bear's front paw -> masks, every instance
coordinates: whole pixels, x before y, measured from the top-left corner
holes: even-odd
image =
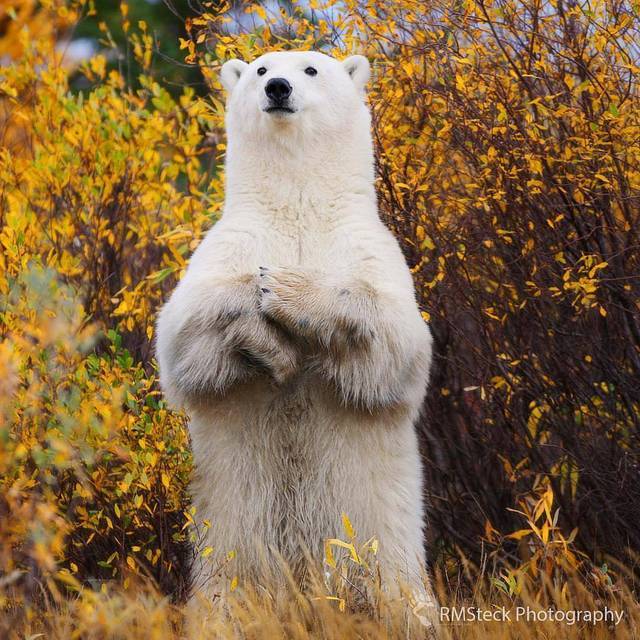
[[[268,371],[277,383],[283,384],[296,375],[298,364],[298,353],[292,342],[275,326],[267,322],[257,314],[250,316],[242,316],[230,325],[226,332],[225,343],[228,351],[240,355],[247,366],[251,369],[260,369]]]
[[[309,273],[291,268],[259,267],[260,296],[260,308],[263,314],[272,320],[298,335],[306,335],[309,329],[310,321],[308,316],[309,306],[313,301],[314,286],[312,277]]]

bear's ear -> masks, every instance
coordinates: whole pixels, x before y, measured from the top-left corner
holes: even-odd
[[[365,88],[370,76],[370,65],[368,59],[361,55],[354,55],[347,58],[343,62],[343,66],[360,92],[364,92]]]
[[[233,90],[243,72],[249,65],[245,62],[237,59],[233,59],[224,63],[221,69],[220,78],[222,84],[229,94]]]

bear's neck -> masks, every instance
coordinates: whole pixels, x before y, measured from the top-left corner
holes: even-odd
[[[257,215],[272,218],[285,214],[317,221],[323,215],[334,217],[347,209],[360,215],[378,215],[374,183],[374,164],[371,140],[367,131],[367,137],[360,140],[342,140],[335,142],[316,140],[307,144],[294,141],[292,145],[288,139],[252,141],[252,153],[247,153],[249,141],[229,139],[227,151],[225,215]]]

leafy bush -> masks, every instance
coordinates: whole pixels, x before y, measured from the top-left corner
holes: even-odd
[[[20,34],[21,55],[1,72],[6,129],[14,134],[0,154],[0,209],[1,231],[0,279],[3,392],[3,420],[0,432],[1,501],[0,569],[5,575],[20,569],[32,592],[41,578],[54,593],[59,579],[71,585],[124,577],[130,573],[147,573],[163,591],[182,593],[187,579],[183,526],[190,458],[183,417],[168,412],[158,390],[151,354],[154,314],[218,207],[199,157],[208,148],[202,123],[206,108],[188,88],[175,100],[148,75],[139,79],[143,87],[132,92],[117,72],[106,73],[103,55],[95,57],[80,71],[96,85],[89,93],[72,94],[68,85],[70,73],[55,52],[54,32],[33,42]],[[59,3],[46,12],[53,18],[75,20],[82,5]]]

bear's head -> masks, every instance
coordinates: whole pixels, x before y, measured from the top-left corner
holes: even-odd
[[[230,141],[235,138],[263,141],[268,137],[283,140],[303,137],[314,141],[344,139],[345,133],[356,130],[369,130],[370,118],[364,99],[364,92],[370,71],[368,59],[356,54],[341,62],[319,52],[286,51],[268,53],[249,63],[232,59],[222,66],[221,81],[228,93],[227,108],[227,131]]]

